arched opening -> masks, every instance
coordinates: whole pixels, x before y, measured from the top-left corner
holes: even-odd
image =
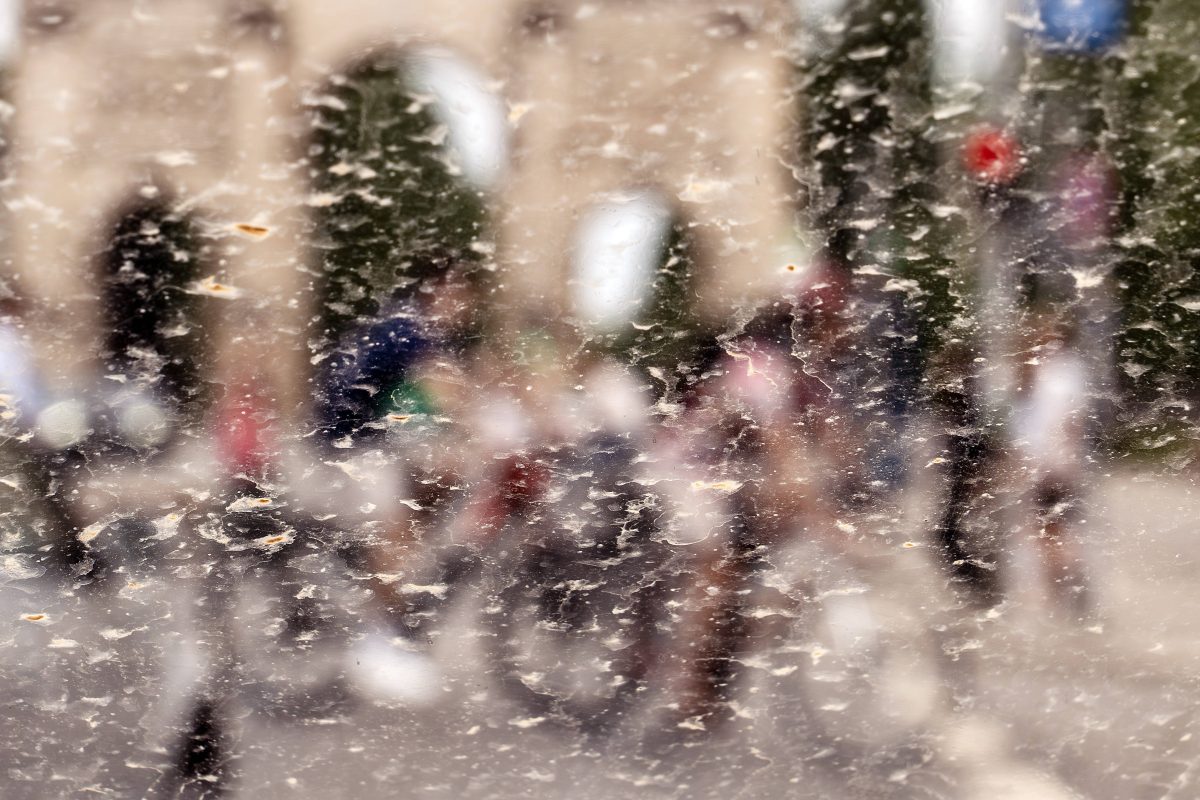
[[[380,415],[382,398],[390,397],[405,380],[405,372],[422,349],[482,326],[488,273],[482,267],[490,247],[487,228],[488,191],[502,168],[505,149],[503,107],[470,65],[446,51],[429,48],[401,48],[372,54],[331,78],[312,98],[310,160],[315,210],[316,309],[313,319],[313,348],[318,354],[317,416],[323,429],[337,439]],[[428,330],[437,317],[442,330]]]
[[[193,418],[206,395],[205,342],[201,308],[188,287],[198,278],[198,263],[205,256],[190,219],[174,211],[162,198],[138,198],[124,205],[116,215],[111,237],[100,258],[101,304],[103,335],[102,359],[105,376],[114,382],[105,390],[124,399],[134,396],[145,401],[163,404],[167,414]]]
[[[411,48],[373,54],[330,79],[312,102],[311,177],[319,202],[315,216],[320,277],[318,295],[319,340],[332,344],[356,319],[373,316],[392,299],[412,294],[448,261],[480,261],[479,240],[484,233],[486,200],[483,191],[466,180],[446,145],[452,131],[433,106],[437,99],[424,87],[425,62]]]

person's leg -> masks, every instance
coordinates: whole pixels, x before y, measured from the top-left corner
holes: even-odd
[[[1083,615],[1088,611],[1089,600],[1081,553],[1070,532],[1069,520],[1076,503],[1075,494],[1066,482],[1059,479],[1047,479],[1037,489],[1036,501],[1038,512],[1038,540],[1043,561],[1048,594],[1055,602],[1074,614]]]
[[[993,606],[1002,599],[1003,588],[997,564],[972,538],[968,526],[980,512],[979,503],[982,487],[994,459],[994,449],[981,434],[972,433],[964,435],[951,434],[947,468],[949,483],[945,504],[935,534],[944,563],[953,580],[964,588],[972,603],[982,607]]]
[[[235,714],[230,712],[235,700],[234,695],[241,683],[233,634],[233,604],[238,571],[228,555],[209,550],[214,557],[214,568],[202,578],[197,601],[193,607],[194,635],[203,672],[188,684],[186,712],[179,717],[169,749],[173,768],[157,781],[151,796],[165,798],[218,798],[228,794],[235,779]]]
[[[730,526],[729,539],[702,556],[696,571],[696,590],[691,605],[692,611],[684,627],[682,639],[686,642],[687,678],[682,690],[680,716],[684,722],[691,721],[710,728],[725,720],[718,716],[721,706],[732,699],[738,678],[739,659],[747,646],[751,621],[746,612],[747,590],[761,561],[759,521],[755,501],[744,487],[732,499],[734,513]]]

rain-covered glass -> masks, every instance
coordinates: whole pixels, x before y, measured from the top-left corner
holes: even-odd
[[[1200,649],[1196,466],[1200,435],[1200,3],[1181,0],[0,0],[0,705],[0,798],[943,798],[957,800],[1188,798],[1200,796],[1195,665]]]

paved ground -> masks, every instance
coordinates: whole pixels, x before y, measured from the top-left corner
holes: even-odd
[[[0,696],[7,724],[0,727],[0,782],[3,798],[140,797],[171,767],[171,732],[199,696],[220,698],[227,796],[239,798],[788,797],[1103,799],[1188,798],[1200,796],[1200,737],[1194,736],[1200,690],[1199,545],[1194,530],[1200,494],[1183,480],[1119,474],[1099,479],[1085,530],[1098,611],[1083,625],[1060,618],[1034,588],[1032,547],[1016,547],[1018,589],[1000,610],[947,613],[945,587],[928,565],[928,547],[902,547],[920,526],[921,511],[910,514],[887,568],[897,602],[928,611],[922,635],[904,632],[914,650],[931,641],[939,654],[904,679],[907,694],[924,697],[924,715],[908,736],[873,730],[877,740],[851,752],[817,739],[768,663],[745,659],[750,680],[730,709],[731,723],[709,733],[677,727],[665,692],[650,690],[617,736],[594,740],[522,710],[497,689],[480,645],[480,595],[465,596],[442,626],[433,652],[442,674],[431,702],[418,707],[352,695],[299,717],[269,714],[230,697],[222,677],[198,667],[199,655],[220,650],[219,635],[194,636],[204,560],[189,561],[187,532],[168,540],[167,569],[130,569],[118,589],[99,596],[64,595],[18,558],[0,563]],[[334,676],[347,666],[340,641],[316,642],[306,658],[265,662],[267,688]],[[364,624],[363,587],[324,575],[329,563],[315,557],[308,566],[318,593],[329,592],[351,626]]]

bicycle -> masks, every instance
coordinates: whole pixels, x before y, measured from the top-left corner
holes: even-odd
[[[555,506],[547,520],[521,513],[511,517],[497,565],[502,584],[485,611],[491,629],[487,650],[501,687],[530,714],[576,724],[589,733],[611,732],[646,689],[654,668],[662,605],[669,582],[663,569],[666,559],[661,544],[655,541],[657,506],[633,468],[638,451],[629,442],[615,437],[598,437],[580,447],[565,449],[553,463],[554,480],[547,494]]]

